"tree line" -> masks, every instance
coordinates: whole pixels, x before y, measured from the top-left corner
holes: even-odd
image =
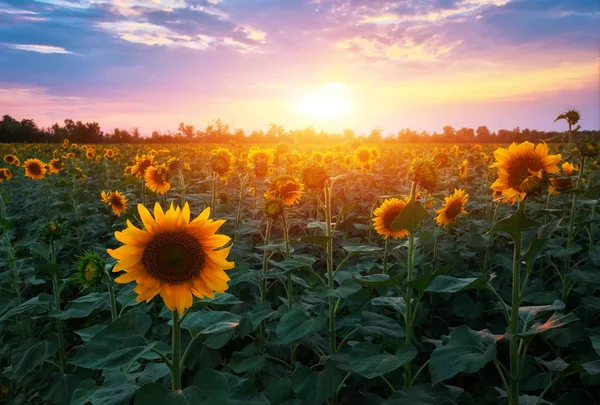
[[[47,128],[41,128],[31,119],[18,120],[5,114],[0,122],[0,142],[10,143],[19,142],[59,143],[66,139],[75,143],[215,143],[223,144],[229,142],[259,144],[271,144],[280,142],[299,143],[349,143],[361,138],[370,143],[505,143],[526,141],[565,142],[568,137],[568,132],[543,131],[515,128],[511,130],[503,129],[493,132],[485,126],[480,126],[475,129],[465,127],[457,129],[451,126],[444,126],[441,132],[430,133],[426,131],[418,132],[408,128],[385,135],[382,129],[375,128],[368,134],[358,134],[349,128],[340,133],[333,133],[322,130],[318,131],[311,127],[289,130],[273,123],[266,131],[256,130],[248,134],[242,129],[236,129],[219,119],[214,120],[203,129],[197,129],[192,125],[180,123],[176,131],[154,131],[148,136],[143,136],[138,128],[126,129],[115,128],[110,132],[103,132],[99,123],[65,120],[63,125],[56,123]],[[579,130],[576,137],[600,137],[600,130]]]

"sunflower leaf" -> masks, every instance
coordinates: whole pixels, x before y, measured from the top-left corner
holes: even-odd
[[[503,232],[507,233],[515,240],[519,238],[523,230],[534,227],[538,227],[540,225],[538,222],[531,219],[526,216],[523,210],[518,210],[512,214],[508,217],[496,222],[492,228],[488,233],[489,234],[496,232]]]
[[[391,223],[390,227],[394,231],[405,229],[410,233],[414,233],[420,225],[428,216],[428,211],[423,207],[421,203],[416,200],[412,200],[407,204]]]

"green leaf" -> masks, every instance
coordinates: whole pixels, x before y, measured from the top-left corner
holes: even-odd
[[[364,276],[360,275],[352,275],[353,280],[357,283],[363,286],[370,287],[389,286],[393,286],[397,285],[399,281],[404,277],[402,274],[392,277],[386,274],[375,274],[371,275]]]
[[[57,405],[76,405],[71,400],[74,392],[80,382],[80,378],[78,376],[71,374],[59,374],[54,376],[53,376],[47,380],[47,384],[42,388],[41,388],[39,393],[41,398],[50,403]]]
[[[386,297],[376,297],[371,300],[371,304],[375,306],[385,306],[393,308],[401,314],[404,314],[406,310],[406,304],[404,298],[392,296]]]
[[[15,315],[24,313],[41,308],[46,308],[50,305],[50,300],[45,296],[37,296],[32,298],[18,306],[8,311],[0,318],[0,323],[7,319]]]
[[[242,304],[243,302],[233,295],[228,293],[222,294],[215,294],[215,298],[207,298],[199,299],[198,302],[203,303],[214,305],[233,305]]]
[[[105,303],[102,298],[102,294],[94,293],[89,295],[79,298],[70,302],[62,311],[58,312],[52,311],[48,316],[62,320],[80,318],[84,318],[90,315],[92,312],[105,306]]]
[[[71,361],[75,365],[91,369],[103,369],[107,370],[118,369],[127,365],[150,351],[154,344],[148,345],[142,336],[150,329],[151,321],[150,317],[146,314],[141,312],[131,312],[122,316],[92,337],[79,351]]]
[[[70,405],[84,405],[91,402],[94,405],[119,405],[128,403],[139,387],[133,383],[133,376],[121,372],[117,372],[105,375],[104,381],[101,386],[97,386],[93,380],[85,380],[79,385],[75,391]]]
[[[329,240],[333,239],[332,238],[331,236],[323,235],[307,235],[302,237],[297,241],[304,243],[309,243],[316,244],[322,247],[326,247]]]
[[[328,363],[323,370],[319,372],[317,377],[316,392],[316,398],[318,403],[323,403],[329,398],[336,392],[338,387],[342,380],[342,376],[339,370],[335,367],[329,364]]]
[[[11,356],[12,372],[17,377],[17,381],[19,381],[38,366],[57,352],[58,348],[56,341],[43,341],[27,340],[12,350]]]
[[[194,335],[199,333],[204,334],[214,334],[228,331],[238,326],[241,316],[225,311],[198,311],[189,314],[184,320],[181,325],[182,329],[188,330]]]
[[[450,276],[439,275],[429,284],[425,290],[426,292],[443,293],[454,293],[464,291],[471,289],[482,289],[487,288],[487,284],[489,279],[486,275],[478,278],[458,278]]]
[[[353,346],[350,355],[350,369],[355,372],[364,377],[370,379],[383,375],[395,370],[400,367],[409,362],[417,355],[417,351],[411,344],[402,344],[398,349],[395,355],[382,351],[381,346],[372,344],[367,342],[362,342]]]
[[[391,223],[391,229],[395,231],[405,229],[413,234],[420,225],[428,216],[428,211],[423,207],[419,201],[415,200],[411,200]]]
[[[565,314],[554,313],[546,322],[542,323],[541,322],[534,324],[527,332],[516,334],[522,337],[535,335],[554,329],[559,328],[569,323],[574,322],[580,320],[575,314],[571,313],[564,315]]]
[[[598,355],[600,355],[600,335],[590,335],[589,337],[592,344],[592,346]]]
[[[342,246],[344,250],[345,250],[349,253],[347,254],[369,253],[378,252],[383,250],[384,249],[378,246],[366,245],[345,245],[347,246]]]
[[[405,336],[404,330],[397,320],[373,312],[363,311],[362,314],[360,330],[363,334],[376,336],[385,335],[400,338]]]
[[[523,257],[523,260],[526,264],[528,272],[531,270],[537,258],[541,251],[545,248],[548,243],[549,239],[531,239],[529,248]]]
[[[321,315],[315,318],[307,316],[301,308],[295,308],[283,315],[276,327],[276,331],[278,342],[280,345],[288,344],[308,335],[309,334],[322,330],[326,323],[327,319],[325,316]]]
[[[398,390],[387,400],[382,405],[454,405],[458,403],[457,398],[465,391],[455,387],[451,390],[438,386],[432,387],[428,385],[426,386],[416,386],[412,387],[407,390]]]
[[[519,317],[527,324],[534,319],[539,315],[548,312],[557,311],[561,310],[565,308],[565,304],[559,300],[555,300],[551,305],[533,306],[524,306],[519,308]]]
[[[519,239],[522,232],[526,229],[540,226],[539,223],[531,219],[526,216],[523,210],[518,210],[512,214],[508,217],[496,222],[492,228],[488,233],[490,234],[496,232],[505,232],[512,236],[513,239],[515,240]]]
[[[495,337],[486,330],[480,332],[474,331],[465,326],[460,326],[453,329],[450,334],[448,343],[443,347],[435,349],[432,353],[429,366],[431,375],[432,383],[435,384],[453,377],[460,372],[473,373],[477,372],[496,357],[496,342]]]
[[[230,361],[227,365],[234,373],[240,374],[248,372],[255,373],[259,372],[263,367],[265,363],[266,359],[265,355],[255,350],[250,351],[234,352],[231,357]]]
[[[157,382],[163,378],[170,375],[170,368],[164,363],[150,363],[145,366],[143,371],[139,375],[138,384],[141,386],[148,384]]]
[[[346,298],[361,290],[361,285],[356,283],[351,279],[345,279],[337,289],[329,289],[325,286],[321,285],[314,289],[318,296],[323,297],[327,297]]]
[[[79,330],[75,331],[76,334],[79,335],[83,342],[87,342],[88,341],[99,332],[105,328],[106,328],[106,325],[98,325],[98,324]]]
[[[313,257],[296,255],[298,256],[279,262],[271,261],[272,264],[284,270],[284,272],[294,271],[307,268],[312,266],[312,264],[317,260]]]

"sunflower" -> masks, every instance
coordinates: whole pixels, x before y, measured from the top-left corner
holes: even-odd
[[[6,168],[0,168],[0,183],[6,180],[7,181],[11,179],[13,175],[10,169]]]
[[[128,210],[128,203],[126,197],[118,191],[111,191],[107,192],[103,191],[101,193],[101,198],[102,202],[108,204],[112,209],[114,214],[119,216]]]
[[[555,195],[562,193],[574,187],[575,183],[571,178],[574,172],[579,170],[578,166],[574,166],[570,163],[566,162],[562,164],[562,171],[565,177],[554,177],[550,179],[551,186],[549,188],[549,193]]]
[[[365,146],[359,146],[354,152],[353,158],[355,163],[359,166],[363,167],[369,165],[372,161],[373,157],[369,148]]]
[[[433,159],[429,157],[422,158],[416,158],[411,161],[409,170],[413,177],[413,181],[417,183],[419,186],[428,191],[433,191],[438,181],[438,163]]]
[[[27,159],[24,163],[25,172],[25,176],[29,177],[36,180],[39,180],[44,178],[47,170],[44,163],[38,159],[33,158]]]
[[[498,179],[492,184],[491,189],[495,191],[501,191],[506,198],[513,203],[516,202],[517,198],[524,199],[527,195],[540,190],[548,173],[558,173],[557,163],[561,160],[561,154],[553,155],[548,155],[548,147],[544,142],[536,145],[528,141],[526,141],[518,145],[513,142],[508,149],[502,148],[497,149],[493,154],[497,161],[489,167],[498,169]]]
[[[295,177],[288,175],[281,175],[277,177],[270,183],[268,191],[264,194],[265,198],[274,197],[281,198],[286,206],[290,206],[299,202],[304,187]]]
[[[325,184],[329,177],[326,171],[323,167],[316,165],[311,165],[303,169],[302,176],[302,180],[308,189],[313,189],[322,188]]]
[[[146,154],[140,156],[136,156],[135,163],[131,169],[131,174],[135,176],[140,179],[143,179],[145,176],[146,170],[150,167],[154,165],[154,157],[151,155],[144,155]]]
[[[106,159],[110,159],[114,158],[115,155],[113,150],[111,149],[106,149],[104,153],[104,158]]]
[[[284,205],[282,199],[275,197],[267,197],[264,202],[264,212],[266,216],[272,219],[276,219],[283,213]]]
[[[324,158],[324,156],[322,152],[316,151],[314,152],[312,152],[312,154],[311,159],[317,164],[323,164]]]
[[[5,155],[4,160],[6,163],[17,167],[20,165],[20,161],[19,160],[16,156],[9,154],[7,155]]]
[[[458,165],[459,175],[460,178],[462,179],[466,179],[468,162],[465,158],[462,163]]]
[[[87,159],[93,159],[95,155],[94,150],[90,149],[88,149],[87,151],[86,149],[86,153],[85,155]]]
[[[231,172],[232,168],[233,155],[227,148],[219,147],[211,152],[212,155],[209,162],[211,169],[222,179],[226,179],[227,175]]]
[[[455,188],[454,195],[445,198],[445,202],[441,209],[434,211],[439,215],[435,218],[439,226],[448,226],[452,222],[456,221],[459,214],[469,214],[464,208],[468,200],[469,195],[465,194],[464,190],[456,190]]]
[[[63,147],[67,147],[69,143],[69,141],[66,137],[63,141]]]
[[[55,158],[51,160],[48,164],[49,173],[52,174],[57,173],[64,169],[64,164],[60,160]]]
[[[192,294],[200,298],[206,297],[213,298],[215,292],[224,293],[228,288],[227,283],[230,279],[224,271],[234,268],[234,263],[226,260],[232,246],[221,248],[230,241],[230,237],[215,233],[225,220],[215,221],[208,219],[211,208],[207,208],[190,223],[190,206],[186,203],[183,209],[170,207],[165,213],[157,202],[154,208],[154,218],[147,208],[139,203],[138,210],[145,229],[139,229],[127,220],[128,227],[123,232],[115,232],[115,237],[124,245],[115,250],[107,249],[108,253],[119,261],[113,269],[113,273],[123,270],[127,272],[114,280],[122,284],[134,281],[138,284],[134,290],[138,295],[137,302],[149,301],[159,293],[170,311],[176,310],[181,314],[192,305]]]
[[[260,148],[256,147],[252,147],[249,151],[247,156],[248,162],[248,167],[252,169],[256,178],[262,178],[268,175],[270,170],[270,166],[273,161],[273,155],[272,150],[268,149],[261,150]]]
[[[155,166],[151,166],[146,169],[144,178],[146,182],[147,187],[151,190],[159,194],[164,194],[172,187],[168,181],[168,168],[163,164],[157,167]]]
[[[79,256],[75,266],[75,272],[71,279],[83,288],[92,288],[98,285],[102,281],[104,274],[104,261],[100,255],[96,252],[86,252],[81,256]]]
[[[383,203],[373,212],[374,216],[372,220],[377,233],[382,236],[396,238],[405,238],[408,234],[407,229],[393,230],[391,226],[396,217],[400,214],[406,205],[407,201],[395,198],[390,198],[383,201]]]

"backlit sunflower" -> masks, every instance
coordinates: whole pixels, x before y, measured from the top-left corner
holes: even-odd
[[[26,160],[23,165],[25,169],[25,176],[29,177],[32,179],[39,180],[44,178],[47,170],[44,163],[38,159],[32,158]]]
[[[445,202],[440,210],[434,210],[438,215],[435,219],[439,226],[448,226],[452,222],[456,221],[459,214],[469,214],[464,208],[468,200],[469,195],[464,192],[464,190],[456,190],[455,188],[454,195],[445,198]]]
[[[458,165],[459,175],[460,178],[462,179],[466,179],[468,162],[465,158],[462,163]]]
[[[433,191],[437,185],[438,179],[438,162],[428,156],[423,158],[416,158],[411,161],[409,169],[413,179],[420,187],[428,191]]]
[[[137,302],[149,301],[159,293],[165,304],[172,311],[177,310],[180,315],[192,305],[192,294],[200,298],[206,297],[213,298],[215,292],[224,293],[228,288],[227,283],[230,279],[224,271],[234,268],[234,263],[226,260],[232,246],[221,248],[231,240],[228,236],[215,233],[225,220],[209,220],[210,208],[206,208],[197,218],[190,222],[190,210],[187,202],[183,209],[170,207],[165,213],[157,202],[154,208],[154,216],[142,205],[138,204],[138,210],[145,229],[139,229],[127,220],[128,227],[123,232],[115,232],[116,239],[125,244],[117,249],[107,249],[108,253],[118,261],[112,272],[126,271],[114,281],[122,284],[134,281],[138,284],[134,290],[138,295]]]
[[[5,162],[11,165],[19,167],[18,166],[20,165],[20,161],[19,160],[16,156],[9,154],[4,156],[4,162]]]
[[[279,198],[275,197],[267,197],[264,201],[264,212],[266,216],[272,219],[276,219],[283,213],[284,205],[283,201]]]
[[[561,154],[553,155],[548,155],[548,147],[544,142],[536,145],[528,141],[526,141],[518,145],[513,142],[508,149],[502,148],[497,149],[494,153],[497,162],[489,167],[498,169],[498,179],[492,184],[491,189],[495,191],[501,191],[506,198],[513,203],[519,198],[523,200],[527,194],[531,194],[540,190],[544,184],[548,173],[554,173],[558,172],[557,164],[561,158]]]
[[[154,165],[154,157],[151,155],[147,155],[145,154],[140,156],[136,156],[135,163],[131,169],[131,174],[135,176],[140,179],[143,179],[148,168]]]
[[[289,175],[281,175],[272,180],[266,193],[264,194],[265,198],[272,197],[281,198],[286,206],[290,206],[299,202],[302,194],[303,186],[297,179]]]
[[[391,225],[395,219],[402,211],[406,207],[407,201],[395,198],[386,199],[373,213],[374,217],[372,220],[377,233],[382,236],[396,238],[403,238],[407,236],[409,232],[405,229],[395,230],[392,229]]]
[[[13,175],[10,169],[6,168],[0,168],[0,183],[4,181],[8,181],[8,180],[12,179]]]
[[[322,188],[325,184],[329,177],[326,171],[323,167],[316,165],[311,165],[303,169],[302,176],[302,180],[305,186],[310,189],[315,189]]]
[[[128,203],[126,197],[118,191],[111,191],[107,192],[103,191],[102,190],[101,195],[102,202],[108,204],[112,209],[114,214],[119,216],[128,210]]]
[[[64,169],[64,165],[63,162],[56,158],[51,160],[48,164],[49,173],[52,174],[57,173]]]
[[[574,166],[570,163],[566,162],[562,166],[562,171],[565,176],[558,177],[554,177],[550,179],[551,186],[549,188],[549,193],[555,195],[562,193],[574,187],[575,183],[571,177],[575,171],[579,170],[577,166]]]
[[[164,194],[172,187],[168,181],[168,168],[163,164],[157,167],[155,166],[147,167],[144,178],[147,186],[150,190],[155,192],[159,194]]]
[[[211,157],[209,161],[210,166],[213,171],[222,179],[226,179],[228,174],[232,171],[233,154],[226,148],[220,147],[215,149],[211,153]]]
[[[372,163],[373,157],[369,148],[363,145],[364,146],[359,146],[354,152],[353,157],[354,161],[357,165],[363,167],[368,166]]]

